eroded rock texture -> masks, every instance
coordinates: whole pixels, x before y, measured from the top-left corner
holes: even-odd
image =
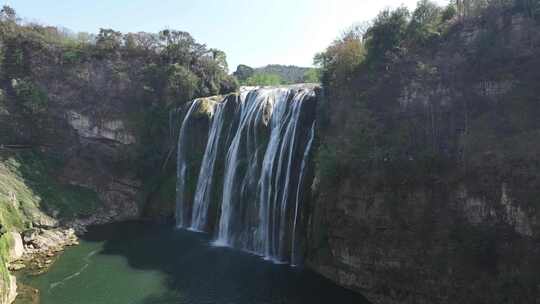
[[[538,122],[539,109],[540,33],[538,25],[523,16],[507,14],[481,24],[474,22],[460,25],[427,51],[415,51],[397,58],[375,77],[368,71],[340,86],[335,84],[325,89],[328,120],[320,126],[322,163],[334,165],[333,177],[329,178],[320,169],[313,185],[314,197],[308,232],[308,260],[311,267],[340,284],[363,293],[375,303],[537,303],[540,296],[539,196],[540,126]],[[370,125],[363,124],[365,117],[371,118]],[[486,48],[486,37],[490,37],[490,48]],[[358,100],[365,104],[364,108],[357,107]]]

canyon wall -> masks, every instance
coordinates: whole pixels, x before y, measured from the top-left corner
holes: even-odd
[[[31,71],[28,77],[6,79],[0,87],[0,225],[7,233],[0,238],[0,303],[11,303],[16,294],[16,279],[8,273],[7,264],[16,260],[10,253],[14,247],[12,235],[19,235],[30,229],[47,230],[62,226],[71,226],[81,230],[88,224],[138,218],[140,214],[142,183],[137,176],[137,166],[133,165],[136,160],[139,135],[132,116],[136,109],[129,101],[127,85],[106,78],[111,76],[114,64],[105,60],[97,60],[80,66],[62,68],[58,62],[45,62],[48,58],[43,58],[40,50],[29,56]],[[46,104],[22,104],[17,92],[28,85],[29,81],[47,93]]]
[[[326,85],[319,126],[320,146],[308,230],[308,266],[341,285],[361,292],[374,303],[536,303],[540,297],[539,252],[540,145],[539,104],[540,38],[538,25],[532,20],[517,14],[505,14],[456,25],[437,44],[396,57],[382,70],[362,72],[348,82]]]

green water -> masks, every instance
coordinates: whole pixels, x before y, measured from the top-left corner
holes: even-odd
[[[255,256],[230,249],[211,247],[209,236],[183,231],[178,231],[169,227],[139,223],[123,223],[91,228],[79,246],[68,249],[45,275],[18,278],[24,283],[40,290],[40,304],[194,304],[221,303],[226,304],[341,303],[367,303],[362,297],[335,285],[323,278],[308,271],[283,265],[275,265]]]

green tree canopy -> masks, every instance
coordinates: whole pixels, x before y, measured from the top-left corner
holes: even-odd
[[[103,51],[115,51],[119,50],[122,46],[123,41],[123,37],[122,33],[111,29],[101,29],[97,36],[96,40],[96,44],[97,48]]]
[[[236,70],[233,74],[240,82],[244,82],[249,78],[255,73],[254,69],[246,65],[241,65],[243,64],[239,65],[238,66]]]
[[[422,0],[418,2],[417,7],[413,13],[412,17],[407,29],[407,34],[412,41],[418,44],[424,44],[428,42],[432,39],[440,35],[438,28],[441,23],[442,9],[435,3],[429,0]]]
[[[321,79],[321,73],[320,69],[316,68],[308,70],[304,75],[303,80],[306,83],[319,83]]]
[[[392,11],[388,9],[384,10],[377,16],[372,25],[367,31],[364,37],[367,51],[368,51],[367,60],[372,63],[381,62],[386,58],[388,52],[394,52],[399,46],[405,35],[407,28],[410,14],[407,8],[402,7]]]

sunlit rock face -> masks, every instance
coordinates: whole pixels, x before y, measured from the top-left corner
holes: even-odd
[[[131,133],[127,131],[122,120],[110,120],[99,122],[94,121],[89,117],[74,111],[69,111],[67,114],[68,122],[78,133],[82,137],[98,139],[106,139],[119,142],[123,144],[132,144],[136,142],[135,138]]]
[[[253,252],[279,262],[295,264],[300,263],[304,223],[303,202],[307,195],[305,189],[310,183],[310,167],[315,128],[316,86],[306,85],[277,87],[243,87],[239,94],[227,96],[218,102],[201,99],[195,100],[187,110],[181,125],[178,144],[177,226],[194,230],[209,232],[215,235],[217,245],[230,246]],[[201,122],[206,128],[203,145],[199,140]]]

